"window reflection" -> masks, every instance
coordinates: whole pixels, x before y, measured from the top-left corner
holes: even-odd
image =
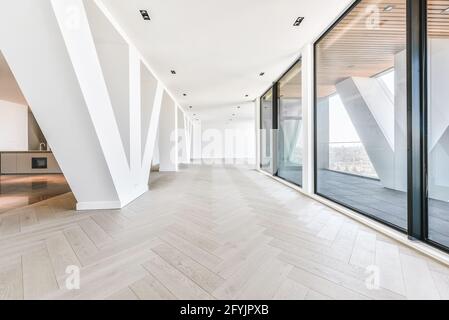
[[[429,239],[449,247],[449,110],[448,106],[449,96],[449,0],[428,0],[428,7],[428,128],[428,183],[429,199],[428,203],[429,225]]]
[[[303,135],[302,106],[302,90],[301,67],[301,62],[298,62],[285,74],[279,82],[279,88],[278,92],[279,96],[279,127],[278,160],[278,176],[286,180],[294,183],[300,186],[302,185],[303,153]]]
[[[406,0],[395,1],[393,5],[383,1],[363,0],[356,6],[316,44],[316,111],[317,193],[339,203],[403,229],[407,228],[407,170],[406,61]]]
[[[270,173],[274,173],[273,152],[273,91],[271,88],[261,99],[261,133],[260,135],[261,169]]]

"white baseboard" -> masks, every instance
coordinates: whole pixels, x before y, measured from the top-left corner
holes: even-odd
[[[149,189],[148,185],[146,185],[136,189],[133,193],[129,195],[125,198],[119,201],[111,201],[89,202],[78,202],[76,205],[76,210],[79,211],[105,210],[114,210],[121,209],[128,205],[146,193]]]
[[[76,210],[79,211],[102,210],[111,210],[120,209],[122,208],[121,203],[120,201],[102,201],[100,202],[78,202],[76,205]]]

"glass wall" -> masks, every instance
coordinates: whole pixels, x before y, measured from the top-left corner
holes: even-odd
[[[375,0],[361,0],[345,16],[316,43],[316,103],[315,107],[316,135],[316,192],[320,195],[365,214],[403,229],[407,229],[407,170],[406,37],[406,0],[398,0],[391,4]]]
[[[279,124],[278,155],[278,170],[277,175],[282,178],[299,186],[302,186],[303,141],[302,102],[302,95],[301,62],[299,61],[278,81],[278,96],[279,100],[278,113]]]
[[[428,129],[428,192],[429,196],[428,203],[428,209],[429,239],[449,248],[449,0],[428,0],[428,7]]]
[[[261,151],[260,161],[261,169],[265,171],[270,173],[274,173],[273,152],[273,90],[271,89],[261,98],[260,113],[261,128],[260,139],[260,153]]]

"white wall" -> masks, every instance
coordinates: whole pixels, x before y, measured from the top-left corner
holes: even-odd
[[[178,129],[177,125],[178,121],[178,108],[175,102],[168,94],[164,94],[162,102],[159,124],[159,135],[158,139],[160,170],[162,172],[176,172],[178,169]]]
[[[0,151],[28,151],[28,107],[24,105],[14,103],[6,101],[0,100]]]
[[[244,120],[242,121],[233,121],[226,124],[222,121],[218,122],[203,122],[201,126],[202,134],[202,159],[249,159],[253,162],[255,162],[256,148],[255,142],[256,140],[254,126],[255,128],[254,120]]]

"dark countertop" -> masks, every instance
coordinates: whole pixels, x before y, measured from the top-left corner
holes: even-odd
[[[48,154],[53,152],[51,151],[42,151],[37,150],[33,151],[0,151],[0,154],[24,154],[35,153],[39,153]]]

